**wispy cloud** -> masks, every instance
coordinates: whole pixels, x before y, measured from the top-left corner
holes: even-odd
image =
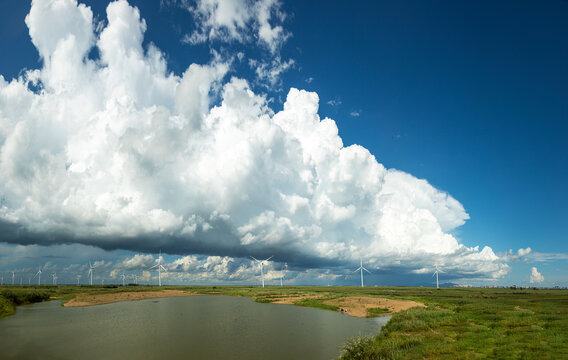
[[[332,105],[330,106],[336,107],[342,104],[342,101],[340,99],[336,98],[337,99],[334,99],[327,101],[327,104]]]

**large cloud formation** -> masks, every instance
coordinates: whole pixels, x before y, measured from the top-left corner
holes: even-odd
[[[501,277],[510,269],[488,248],[467,248],[451,234],[469,218],[460,202],[409,174],[382,166],[368,150],[358,145],[344,146],[333,119],[318,117],[318,94],[291,88],[282,110],[274,113],[264,96],[253,93],[245,79],[225,77],[232,64],[217,59],[206,65],[191,64],[181,77],[169,72],[162,53],[154,45],[142,46],[146,24],[137,10],[123,0],[109,3],[105,27],[96,32],[91,9],[73,0],[34,0],[26,20],[31,38],[43,62],[41,69],[24,71],[20,78],[9,81],[0,76],[0,241],[27,244],[82,243],[104,248],[154,252],[158,249],[173,254],[196,254],[239,257],[275,255],[297,266],[333,266],[364,261],[369,268],[405,268],[420,274],[438,264],[468,277]],[[218,106],[211,105],[218,88]],[[88,57],[94,47],[98,50],[96,58]]]

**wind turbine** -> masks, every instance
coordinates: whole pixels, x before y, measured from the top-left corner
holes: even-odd
[[[93,266],[89,260],[89,269],[88,274],[90,277],[90,283],[91,287],[93,285],[92,280],[93,271],[96,267],[97,266]]]
[[[284,270],[287,269],[288,265],[285,262],[281,270],[281,275],[280,284],[281,288],[283,286]]]
[[[13,270],[12,273],[12,285],[14,285],[15,272]]]
[[[79,273],[77,276],[77,285],[80,285],[80,280],[81,276]]]
[[[52,275],[53,281],[53,285],[57,285],[57,277],[56,273],[53,273]]]
[[[41,266],[38,271],[34,277],[34,279],[37,275],[38,279],[38,285],[41,285],[41,277],[42,271]]]
[[[162,270],[167,271],[162,265],[161,262],[161,249],[160,251],[158,260],[158,264],[155,265],[148,269],[150,270],[156,268],[158,269],[159,277],[159,285],[161,288],[161,272]]]
[[[269,261],[273,256],[271,256],[268,258],[264,260],[259,260],[251,256],[251,258],[257,262],[259,264],[261,272],[262,284],[262,288],[264,288],[264,282],[263,265],[264,263]]]
[[[135,275],[133,275],[135,279],[135,284],[138,285],[138,277],[135,273]]]
[[[443,273],[444,271],[438,269],[438,268],[437,264],[435,267],[435,271],[432,276],[432,278],[435,274],[436,278],[437,289],[439,289],[439,285],[438,276],[439,272]]]
[[[121,275],[121,276],[123,284],[124,287],[125,285],[125,279],[126,277],[124,273]]]
[[[362,259],[360,259],[360,267],[355,270],[354,272],[360,271],[361,273],[361,285],[362,289],[364,287],[363,278],[363,270],[364,270],[370,274],[371,274],[367,269],[363,267],[362,263]]]

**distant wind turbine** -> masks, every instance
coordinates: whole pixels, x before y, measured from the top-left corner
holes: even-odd
[[[79,273],[77,276],[77,285],[80,285],[80,280],[81,276]]]
[[[53,285],[57,285],[57,277],[56,273],[53,273],[52,275],[53,281]]]
[[[363,270],[364,270],[370,274],[371,274],[367,269],[363,267],[362,263],[362,259],[360,259],[361,263],[360,262],[360,267],[355,270],[354,272],[360,271],[361,273],[361,285],[362,289],[364,287],[363,278]]]
[[[286,270],[288,266],[285,262],[281,270],[281,274],[280,285],[282,288],[283,284],[283,279],[285,275],[284,272],[285,268]]]
[[[168,271],[162,266],[161,261],[161,249],[159,255],[158,260],[158,264],[155,265],[148,269],[150,270],[156,268],[158,269],[159,277],[159,285],[161,288],[161,271]]]
[[[274,256],[271,256],[268,258],[264,260],[259,260],[251,256],[251,258],[257,262],[259,264],[261,272],[262,284],[262,288],[264,288],[265,287],[264,280],[263,266],[265,262],[267,262]]]
[[[14,285],[15,273],[16,272],[12,271],[12,285]]]
[[[125,286],[125,279],[126,277],[124,273],[121,275],[123,286]]]
[[[38,279],[38,285],[41,285],[41,277],[42,271],[41,266],[38,271],[34,277],[34,279],[37,275]]]
[[[436,278],[437,289],[439,289],[439,285],[438,276],[439,272],[444,273],[444,271],[440,270],[436,264],[435,268],[435,271],[432,276],[432,278],[435,274]]]
[[[93,266],[91,262],[89,260],[89,269],[88,274],[90,277],[90,284],[92,287],[93,283],[92,280],[93,275],[93,271],[96,267],[97,266]]]
[[[133,275],[135,280],[135,284],[138,285],[138,277],[135,273],[135,275]]]

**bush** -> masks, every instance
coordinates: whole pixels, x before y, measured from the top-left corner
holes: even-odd
[[[0,294],[3,297],[15,305],[19,305],[39,302],[43,301],[48,300],[50,296],[49,292],[44,291],[21,289],[23,290],[12,290],[4,289]]]
[[[374,341],[373,337],[368,336],[366,337],[357,337],[349,339],[342,347],[342,353],[339,359],[344,360],[371,360],[377,358],[377,354],[375,350]]]

